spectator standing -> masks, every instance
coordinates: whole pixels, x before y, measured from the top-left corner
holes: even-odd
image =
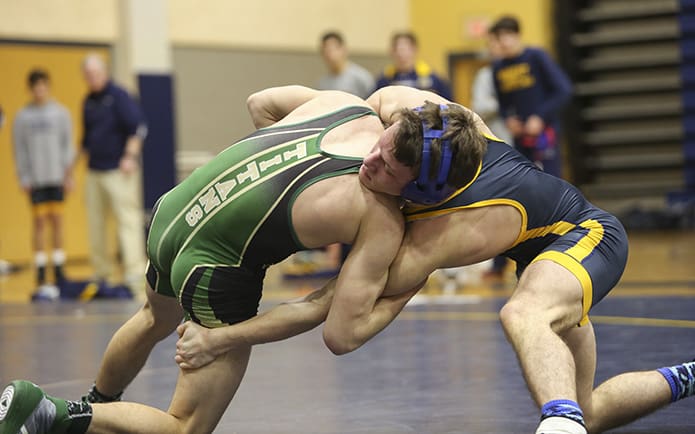
[[[501,140],[508,144],[513,145],[513,138],[509,132],[501,115],[499,109],[499,103],[495,87],[493,74],[492,63],[496,60],[501,58],[501,51],[498,40],[493,34],[488,34],[487,38],[488,54],[490,59],[490,63],[480,68],[476,73],[473,79],[471,109],[481,117],[490,128],[493,133]]]
[[[21,109],[14,120],[13,131],[14,156],[20,185],[28,195],[32,205],[33,220],[32,234],[37,287],[34,298],[55,299],[59,297],[59,287],[65,280],[63,269],[66,255],[63,249],[63,204],[65,192],[71,190],[73,185],[72,170],[75,154],[72,137],[72,124],[68,110],[52,98],[50,92],[50,81],[48,73],[41,69],[33,69],[28,76],[28,84],[31,94],[31,102]],[[54,273],[55,286],[47,283],[46,271],[48,260],[45,243],[47,226],[51,226],[53,251],[51,256]]]
[[[474,77],[472,88],[472,102],[471,107],[485,122],[496,136],[501,140],[510,145],[514,145],[514,139],[507,128],[499,110],[499,103],[495,87],[494,80],[492,62],[502,58],[501,48],[498,40],[492,32],[488,32],[486,40],[491,63],[480,68]],[[507,258],[503,256],[496,256],[491,262],[491,267],[485,274],[490,277],[502,277],[506,266],[508,262]]]
[[[393,63],[385,68],[377,81],[377,89],[392,85],[401,85],[434,92],[447,99],[452,99],[451,87],[448,82],[438,76],[426,62],[417,59],[418,43],[415,34],[411,32],[401,32],[393,35],[391,41],[391,55]]]
[[[349,60],[348,50],[344,39],[342,35],[334,30],[324,33],[321,39],[321,54],[325,64],[328,69],[328,73],[321,78],[318,85],[319,90],[340,90],[360,97],[365,99],[375,90],[375,80],[371,73],[361,66]]]
[[[499,42],[501,58],[493,63],[494,80],[500,106],[500,112],[509,130],[513,136],[515,148],[549,174],[561,177],[562,162],[558,144],[561,110],[571,97],[573,87],[568,77],[543,49],[532,47],[526,47],[522,42],[519,22],[515,17],[507,16],[498,20],[490,29],[491,35]]]
[[[138,294],[143,287],[142,274],[145,267],[144,250],[144,226],[141,172],[141,150],[147,130],[142,112],[138,104],[127,92],[110,79],[104,60],[96,55],[88,55],[83,62],[83,72],[89,91],[84,101],[83,114],[84,130],[83,149],[88,155],[88,170],[85,188],[89,229],[91,261],[94,268],[94,279],[107,280],[111,274],[112,262],[108,255],[107,242],[104,224],[109,210],[115,216],[123,268],[124,283]]]

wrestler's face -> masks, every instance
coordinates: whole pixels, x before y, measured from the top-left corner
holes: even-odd
[[[393,154],[394,148],[393,138],[399,126],[398,122],[386,129],[370,152],[364,159],[359,171],[359,178],[363,185],[372,190],[383,193],[389,194],[395,196],[399,196],[404,187],[415,178],[412,168],[406,166],[398,161]]]

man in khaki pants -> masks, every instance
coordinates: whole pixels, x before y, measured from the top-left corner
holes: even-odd
[[[141,110],[137,103],[128,93],[110,79],[105,62],[98,55],[88,55],[81,66],[90,92],[84,100],[83,115],[84,129],[83,148],[89,156],[88,169],[85,190],[89,226],[90,252],[95,279],[106,280],[111,274],[111,259],[108,254],[105,224],[107,214],[110,209],[115,216],[122,259],[124,283],[138,295],[143,286],[142,277],[145,266],[144,251],[144,225],[142,200],[141,155],[142,146],[147,130]]]

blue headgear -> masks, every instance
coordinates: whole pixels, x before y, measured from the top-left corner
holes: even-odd
[[[446,130],[448,123],[448,117],[442,114],[442,126],[441,130],[431,129],[423,122],[423,137],[424,137],[419,175],[417,179],[408,184],[401,192],[401,197],[412,202],[428,205],[442,201],[454,193],[456,189],[446,183],[451,164],[452,156],[452,152],[449,140],[441,139],[442,135]],[[434,138],[439,138],[441,150],[438,173],[435,179],[429,179],[431,151],[431,143]],[[439,105],[443,109],[449,108],[445,105]],[[417,112],[421,111],[422,107],[414,109]]]

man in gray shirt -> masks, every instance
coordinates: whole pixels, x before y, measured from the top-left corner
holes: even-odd
[[[23,190],[27,193],[32,204],[33,218],[33,243],[38,289],[33,298],[54,299],[60,295],[56,285],[47,285],[46,268],[48,258],[45,249],[45,230],[50,224],[52,231],[52,260],[54,268],[54,280],[57,286],[64,281],[63,266],[65,259],[63,248],[62,209],[65,190],[72,189],[72,167],[75,155],[72,140],[72,126],[68,110],[51,98],[49,76],[44,70],[35,69],[28,75],[28,84],[31,92],[32,100],[16,116],[13,127],[14,154],[19,181]]]
[[[328,69],[329,73],[322,77],[319,82],[318,88],[321,90],[340,90],[360,97],[365,99],[375,90],[375,80],[371,73],[361,66],[349,61],[347,48],[344,39],[340,33],[332,31],[324,34],[321,39],[321,54]]]

